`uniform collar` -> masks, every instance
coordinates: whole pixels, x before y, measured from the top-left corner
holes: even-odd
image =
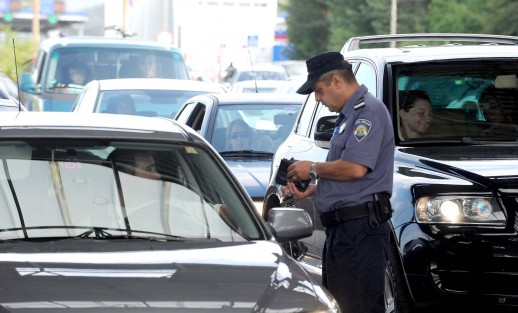
[[[354,110],[354,107],[356,103],[360,100],[368,90],[366,86],[363,83],[352,95],[347,102],[344,107],[341,111],[341,114],[345,116],[346,118],[351,115]]]

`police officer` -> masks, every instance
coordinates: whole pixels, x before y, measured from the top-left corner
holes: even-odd
[[[289,166],[287,174],[289,181],[284,191],[290,193],[297,201],[314,194],[314,206],[326,231],[326,240],[323,253],[323,283],[337,300],[343,312],[380,313],[385,311],[384,294],[384,277],[389,240],[389,226],[387,222],[391,215],[389,200],[393,186],[394,136],[391,119],[385,105],[368,91],[365,85],[360,85],[356,80],[349,63],[337,52],[324,52],[306,60],[308,72],[307,80],[298,90],[298,94],[309,94],[314,91],[316,101],[322,102],[330,111],[339,113],[326,162],[298,161]],[[293,182],[307,179],[318,180],[317,184],[313,183],[303,192],[298,190]]]

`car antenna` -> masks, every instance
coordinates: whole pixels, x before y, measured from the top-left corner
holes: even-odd
[[[14,59],[16,78],[17,86],[18,106],[19,112],[21,111],[21,107],[22,103],[20,96],[20,91],[19,80],[17,62],[16,55],[15,42],[14,38],[12,39],[13,43],[13,49]]]
[[[256,81],[255,71],[253,65],[253,64],[251,56],[250,49],[247,49],[249,56],[251,66],[252,70],[253,79],[254,81],[256,93],[258,93],[257,80]]]

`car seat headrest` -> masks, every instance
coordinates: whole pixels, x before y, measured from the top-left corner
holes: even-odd
[[[515,75],[501,75],[496,77],[494,85],[495,85],[495,88],[500,89],[517,89],[518,87],[518,77]]]

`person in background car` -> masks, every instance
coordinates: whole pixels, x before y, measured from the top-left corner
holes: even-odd
[[[481,109],[483,113],[485,120],[488,124],[486,128],[482,131],[482,135],[491,135],[509,133],[514,133],[518,132],[518,125],[514,124],[509,116],[506,114],[502,105],[498,99],[497,92],[496,88],[491,86],[483,90],[479,98],[478,104]]]
[[[136,111],[134,101],[130,95],[119,95],[109,99],[105,113],[135,115]]]
[[[237,151],[250,150],[268,152],[273,152],[273,141],[270,136],[257,134],[255,130],[247,124],[244,120],[240,119],[236,119],[231,122],[227,129],[226,139],[226,151]]]
[[[288,179],[287,188],[297,201],[313,195],[314,206],[325,229],[326,237],[323,254],[322,281],[337,301],[343,313],[385,313],[385,302],[384,297],[386,264],[390,229],[387,221],[391,214],[389,199],[393,189],[394,149],[395,145],[392,121],[386,106],[369,91],[366,86],[358,83],[352,71],[352,67],[339,52],[324,52],[306,61],[308,72],[307,81],[296,91],[301,94],[309,94],[314,91],[315,101],[320,101],[332,112],[339,113],[327,156],[325,162],[297,161],[289,166],[287,174]],[[311,179],[311,183],[303,192],[298,190],[294,182]]]
[[[70,79],[70,83],[72,84],[79,85],[85,85],[87,81],[86,82],[87,74],[87,70],[83,66],[77,65],[72,65],[69,67],[68,74]]]
[[[155,56],[150,54],[151,55],[147,55],[140,60],[139,61],[139,68],[143,76],[141,77],[150,78],[156,78],[158,77],[157,70],[157,63],[156,58]]]
[[[252,144],[253,130],[243,119],[237,119],[232,121],[227,129],[227,140],[226,149],[230,151],[248,150],[252,149]]]
[[[400,108],[399,112],[401,124],[401,132],[404,139],[420,138],[428,129],[432,120],[432,108],[430,99],[427,93],[421,90],[405,90],[399,92],[399,98]]]

